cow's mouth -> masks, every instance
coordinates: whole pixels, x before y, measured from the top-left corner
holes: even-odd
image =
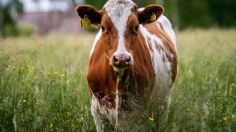
[[[117,77],[121,78],[123,75],[126,69],[128,69],[128,67],[113,67],[114,70]]]

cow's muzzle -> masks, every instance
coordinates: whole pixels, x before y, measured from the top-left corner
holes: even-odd
[[[111,62],[113,67],[117,69],[124,69],[129,67],[133,64],[133,60],[131,55],[129,53],[123,52],[117,52],[119,53],[115,53],[112,57],[111,60],[112,58],[112,62]]]

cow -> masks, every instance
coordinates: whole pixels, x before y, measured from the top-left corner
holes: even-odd
[[[138,8],[136,4],[131,0],[110,0],[105,3],[104,7],[100,10],[95,9],[93,6],[84,4],[76,7],[76,12],[81,19],[82,26],[98,27],[99,29],[91,49],[87,77],[88,84],[91,97],[91,111],[96,127],[97,131],[104,131],[107,129],[125,130],[141,126],[143,123],[138,123],[141,118],[144,119],[152,116],[152,113],[158,110],[160,104],[165,112],[171,100],[171,91],[176,78],[178,64],[176,44],[176,37],[169,20],[163,14],[163,7],[158,4],[151,4],[142,8]]]

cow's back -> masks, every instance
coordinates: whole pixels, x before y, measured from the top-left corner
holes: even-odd
[[[159,28],[161,28],[165,31],[172,41],[175,46],[176,49],[176,36],[172,28],[172,25],[167,17],[163,15],[161,15],[158,19],[157,21],[158,23]]]

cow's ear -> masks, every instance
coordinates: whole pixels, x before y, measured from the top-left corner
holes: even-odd
[[[89,5],[81,5],[77,7],[76,8],[76,12],[81,19],[81,26],[85,28],[90,28],[88,27],[94,26],[96,27],[100,25],[101,21],[101,13],[102,15],[101,11],[96,10],[93,6]]]
[[[139,23],[141,24],[150,23],[157,20],[159,16],[163,13],[164,10],[162,6],[157,4],[154,4],[150,5],[144,8],[142,8],[139,10],[138,11],[138,15]]]

